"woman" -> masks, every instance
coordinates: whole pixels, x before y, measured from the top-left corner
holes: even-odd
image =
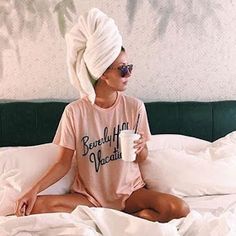
[[[144,104],[139,100],[125,95],[121,92],[126,90],[133,66],[129,64],[126,53],[123,47],[119,32],[113,21],[97,9],[92,9],[85,16],[81,17],[79,22],[67,36],[69,74],[72,82],[81,92],[82,98],[69,104],[65,109],[53,142],[60,146],[60,157],[58,162],[25,194],[17,201],[16,216],[50,212],[70,212],[78,205],[85,205],[91,207],[106,207],[120,210],[151,221],[167,222],[172,219],[186,216],[190,210],[184,201],[172,195],[156,192],[146,189],[140,173],[139,163],[146,160],[148,153],[146,142],[150,138],[150,133]],[[70,193],[63,195],[37,196],[37,194],[63,177],[70,169],[74,152],[76,152],[78,171]],[[127,163],[121,159],[122,153],[120,152],[119,137],[120,131],[124,129],[133,129],[138,120],[138,132],[141,138],[134,144],[137,156],[135,162]]]

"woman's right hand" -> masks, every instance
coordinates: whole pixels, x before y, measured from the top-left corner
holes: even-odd
[[[37,192],[39,192],[35,189],[33,188],[26,193],[20,198],[17,200],[16,204],[16,208],[15,212],[16,216],[26,216],[30,214],[33,208],[37,198]]]
[[[21,197],[17,200],[16,205],[15,214],[18,216],[23,216],[28,215],[31,213],[36,201],[38,192],[42,191],[60,179],[68,172],[71,167],[72,157],[73,159],[74,150],[63,147],[60,147],[60,152],[58,160],[38,181],[34,184],[32,188]]]

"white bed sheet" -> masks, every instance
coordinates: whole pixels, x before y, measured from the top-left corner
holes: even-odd
[[[3,236],[54,236],[58,235],[95,236],[141,236],[145,235],[152,236],[225,236],[236,236],[236,194],[228,195],[211,196],[184,198],[190,204],[191,210],[190,214],[185,218],[174,220],[168,223],[163,224],[156,222],[152,222],[135,217],[116,210],[101,208],[91,208],[84,206],[79,206],[71,213],[60,213],[42,214],[16,218],[15,216],[4,217],[0,217],[0,235]]]
[[[191,209],[191,210],[195,210],[200,213],[202,214],[207,213],[211,213],[216,216],[218,216],[223,213],[227,211],[234,211],[235,208],[236,210],[236,194],[228,194],[226,195],[213,195],[197,197],[185,197],[184,199],[189,205]]]

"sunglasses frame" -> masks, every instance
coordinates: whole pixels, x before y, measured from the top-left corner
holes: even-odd
[[[120,66],[117,68],[120,72],[121,77],[125,77],[129,72],[130,75],[133,69],[133,64],[127,64],[129,65],[124,65]]]
[[[131,73],[133,69],[133,64],[130,64],[126,65],[122,65],[118,67],[110,67],[107,69],[115,69],[119,70],[120,75],[121,77],[125,77],[128,75],[126,74],[131,74]]]

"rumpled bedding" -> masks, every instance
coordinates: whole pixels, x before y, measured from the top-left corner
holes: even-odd
[[[21,236],[37,236],[73,235],[82,236],[129,236],[134,235],[141,236],[145,235],[152,236],[203,236],[236,236],[236,204],[232,204],[231,207],[217,216],[209,212],[205,213],[201,213],[193,210],[189,213],[187,217],[170,221],[169,223],[164,223],[152,222],[132,216],[122,212],[110,209],[102,208],[91,208],[84,206],[79,206],[71,213],[59,213],[41,214],[21,217],[17,218],[16,216],[0,217],[0,228],[1,236],[8,236],[12,235]]]
[[[59,235],[106,236],[144,236],[207,236],[236,236],[236,209],[235,176],[236,132],[232,133],[206,147],[208,157],[214,157],[214,161],[218,161],[223,163],[222,168],[214,172],[217,179],[221,169],[221,181],[222,185],[219,189],[219,183],[211,171],[213,165],[208,165],[205,172],[208,175],[203,176],[203,172],[201,168],[196,172],[196,162],[205,158],[200,156],[199,159],[192,158],[194,162],[192,166],[185,163],[189,170],[195,170],[196,173],[191,180],[188,186],[184,186],[184,191],[189,190],[191,194],[198,186],[199,179],[195,179],[201,174],[204,191],[194,193],[201,193],[200,195],[194,194],[184,195],[184,199],[190,206],[191,212],[185,217],[181,219],[176,219],[166,223],[152,222],[129,215],[119,211],[105,208],[91,208],[84,206],[79,206],[71,213],[59,213],[41,214],[21,217],[11,216],[0,216],[0,236],[54,236]],[[10,172],[1,176],[0,181],[2,184],[0,188],[1,193],[7,188],[11,188],[16,185],[11,176],[15,176],[14,168],[9,168]],[[163,169],[163,165],[159,170],[155,167],[150,177],[153,182],[156,173],[160,173]],[[10,194],[4,194],[5,197],[13,202],[14,199],[9,199]],[[227,179],[227,173],[231,170],[232,176]],[[176,163],[179,163],[181,157],[177,156]],[[174,177],[174,184],[179,181]],[[213,186],[218,191],[211,191]],[[184,168],[183,162],[181,160],[181,167]],[[180,183],[186,178],[181,177]],[[148,168],[148,173],[151,173],[150,168]],[[225,189],[233,191],[222,191]],[[173,161],[169,162],[174,166]],[[7,204],[6,200],[2,205]],[[207,180],[212,180],[212,182],[207,182]],[[166,171],[163,176],[166,177]],[[172,176],[173,171],[169,174]],[[232,188],[229,187],[232,183]],[[173,188],[174,185],[169,185]],[[189,161],[187,157],[185,160]]]

